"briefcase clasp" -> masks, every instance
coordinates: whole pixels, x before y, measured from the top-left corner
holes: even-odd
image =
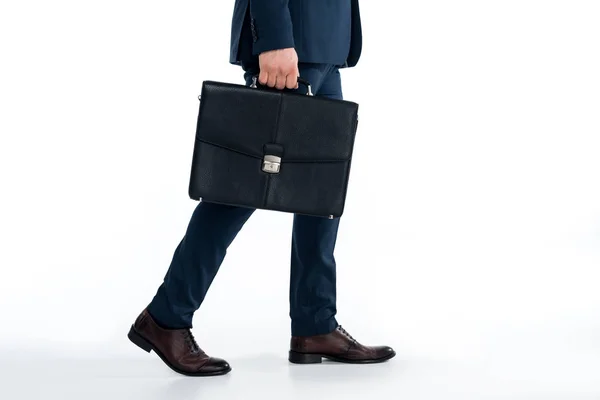
[[[278,174],[280,170],[281,160],[281,158],[276,156],[270,155],[265,155],[263,160],[263,164],[262,169],[264,172],[274,174]]]

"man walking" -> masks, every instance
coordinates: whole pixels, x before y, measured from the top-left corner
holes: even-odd
[[[298,89],[297,81],[298,75],[309,81],[316,96],[343,99],[339,69],[356,65],[361,52],[362,38],[358,0],[236,0],[232,26],[230,62],[243,68],[247,86],[257,77],[260,84],[281,89]],[[226,360],[210,357],[199,348],[191,332],[193,314],[200,306],[224,258],[228,247],[254,210],[244,208],[201,202],[194,211],[185,234],[175,251],[169,270],[148,307],[138,316],[129,333],[129,338],[137,345],[148,352],[154,350],[169,367],[182,374],[194,376],[222,375],[232,370]],[[290,363],[319,363],[324,358],[345,363],[373,363],[386,361],[396,354],[387,346],[370,347],[360,344],[336,322],[336,267],[334,252],[339,220],[308,216],[295,215],[293,224],[290,293],[291,338],[289,356]]]

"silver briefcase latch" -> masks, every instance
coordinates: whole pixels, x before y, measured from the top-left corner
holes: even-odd
[[[281,162],[281,158],[276,156],[270,155],[265,155],[263,161],[263,165],[262,170],[267,173],[275,174],[279,173],[280,169]]]

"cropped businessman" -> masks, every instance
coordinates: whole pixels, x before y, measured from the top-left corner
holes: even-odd
[[[310,82],[315,95],[341,99],[342,94],[339,68],[355,66],[361,53],[362,39],[358,0],[236,0],[232,25],[230,63],[242,65],[247,85],[256,74],[260,83],[271,87],[301,90],[297,85],[297,77],[301,76]],[[250,209],[201,202],[194,211],[185,234],[174,253],[169,270],[148,307],[138,316],[129,333],[129,339],[146,351],[154,350],[169,367],[181,374],[199,376],[226,374],[231,368],[226,361],[208,356],[200,349],[190,331],[193,314],[200,306],[224,258],[228,247],[254,210]],[[357,342],[336,322],[336,267],[334,252],[339,220],[316,217],[296,215],[293,223],[290,292],[291,337],[289,359],[292,363],[318,363],[324,358],[346,363],[373,363],[385,361],[393,357],[396,353],[388,346],[368,347]]]

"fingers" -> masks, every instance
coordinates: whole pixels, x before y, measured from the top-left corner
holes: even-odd
[[[259,82],[264,85],[281,90],[287,87],[291,89],[297,88],[298,66],[298,60],[296,52],[292,47],[285,49],[281,49],[264,52],[259,55],[259,67],[260,73],[259,78]]]
[[[268,78],[266,84],[270,87],[275,87],[277,80],[277,75],[272,73],[268,73]]]
[[[290,74],[278,73],[269,73],[265,71],[261,71],[258,80],[261,85],[265,85],[269,87],[273,87],[281,90],[286,88],[291,89],[298,89],[298,73],[296,72]]]
[[[268,73],[266,70],[261,70],[259,76],[258,80],[260,84],[265,85],[267,84],[269,74]]]
[[[298,68],[298,64],[296,64],[294,65],[293,78],[294,84],[293,88],[296,89],[299,87],[298,83],[298,79],[300,76],[299,70]]]
[[[294,89],[298,88],[298,83],[297,78],[298,80],[298,74],[297,70],[293,73],[286,76],[285,87],[289,89]]]
[[[276,79],[276,82],[275,87],[280,90],[284,89],[286,86],[287,77],[281,74],[279,74]]]

